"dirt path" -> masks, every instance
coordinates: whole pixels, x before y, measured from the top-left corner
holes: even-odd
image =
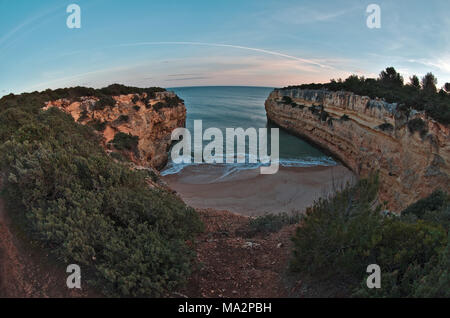
[[[11,223],[5,209],[3,200],[0,197],[0,297],[80,297],[87,296],[91,293],[83,290],[71,290],[66,287],[66,274],[63,268],[50,262],[47,254],[29,247],[26,242],[21,242],[14,234],[12,230]]]
[[[2,201],[0,198],[0,297],[25,297],[31,288],[30,284],[20,278],[24,277],[24,264],[20,257],[17,249],[13,243],[12,235],[6,222],[6,217]]]
[[[249,218],[225,211],[217,211],[209,209],[199,211],[206,228],[204,233],[199,237],[196,248],[198,261],[198,267],[193,274],[184,290],[179,293],[189,297],[243,297],[258,298],[298,296],[294,280],[287,281],[286,276],[291,250],[291,238],[296,226],[286,226],[278,232],[269,235],[252,238],[246,238],[245,233],[241,233],[249,222]]]

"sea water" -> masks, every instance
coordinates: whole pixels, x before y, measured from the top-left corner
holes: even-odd
[[[224,87],[193,87],[171,88],[185,103],[187,111],[186,127],[193,135],[194,129],[194,120],[202,120],[203,130],[212,127],[221,129],[224,136],[226,128],[271,128],[275,126],[267,121],[264,102],[274,88],[261,87],[222,86]],[[279,135],[279,151],[280,165],[291,167],[326,166],[333,166],[337,164],[331,157],[327,156],[317,148],[281,129]],[[223,172],[223,178],[244,169],[254,169],[259,167],[261,163],[250,163],[247,156],[246,163],[223,163],[217,165]],[[188,165],[202,165],[197,163],[186,163],[174,164],[169,155],[169,161],[166,167],[162,172],[163,176],[180,172]],[[270,140],[270,134],[267,139]]]

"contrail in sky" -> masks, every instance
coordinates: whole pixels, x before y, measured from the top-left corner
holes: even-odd
[[[135,42],[137,43],[121,44],[118,46],[133,46],[156,45],[195,45],[202,46],[223,47],[240,49],[253,51],[266,54],[277,56],[289,59],[298,61],[303,63],[308,64],[314,65],[323,68],[332,68],[332,67],[322,64],[312,60],[305,59],[290,55],[274,51],[257,48],[236,45],[215,43],[195,42]]]

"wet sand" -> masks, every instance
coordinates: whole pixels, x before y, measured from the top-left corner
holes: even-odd
[[[247,170],[239,170],[231,173],[224,177],[224,167],[211,165],[188,166],[177,174],[168,175],[163,178],[183,199],[187,204],[195,208],[210,208],[218,210],[225,210],[248,216],[257,216],[269,213],[275,213],[298,211],[303,211],[320,197],[329,195],[349,182],[354,182],[355,176],[350,170],[341,165],[329,167],[320,166],[310,167],[280,167],[278,173],[271,175],[261,175],[259,169]]]

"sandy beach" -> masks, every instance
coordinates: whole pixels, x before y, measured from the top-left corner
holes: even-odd
[[[223,176],[225,167],[209,165],[198,165],[184,168],[180,173],[162,177],[183,199],[187,204],[195,208],[210,208],[220,210],[226,210],[248,216],[257,216],[272,213],[303,211],[317,199],[327,195],[346,184],[355,180],[354,174],[348,169],[341,165],[327,167],[323,166],[307,167],[280,167],[278,173],[271,175],[261,175],[259,169],[245,170],[239,170]]]

